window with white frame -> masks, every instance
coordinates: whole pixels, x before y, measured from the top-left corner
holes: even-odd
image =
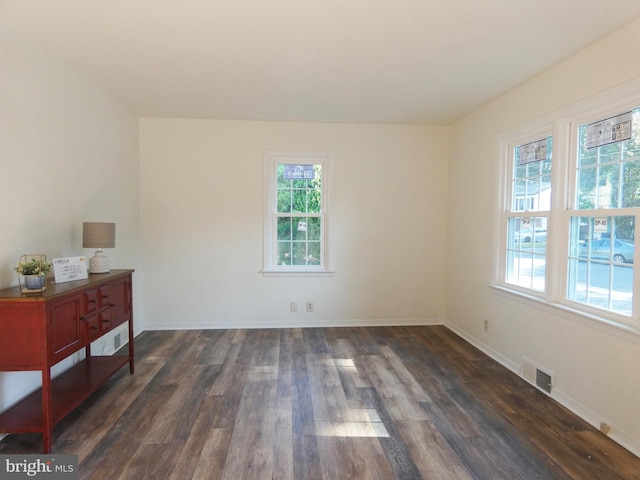
[[[509,193],[506,216],[507,234],[505,281],[510,284],[544,293],[546,284],[547,244],[547,229],[551,203],[551,165],[552,137],[549,136],[525,143],[509,146],[510,180],[508,189]]]
[[[511,139],[505,138],[502,144],[506,165],[503,223],[505,232],[502,254],[501,285],[515,293],[524,293],[547,303],[570,309],[611,324],[640,331],[640,295],[635,262],[635,242],[640,209],[640,98],[636,98],[631,105],[599,108],[571,119],[558,118],[545,136],[539,127],[530,136],[519,134]],[[560,151],[553,141],[553,137],[562,139]]]
[[[319,273],[328,272],[328,196],[332,153],[324,152],[265,152],[265,188],[264,273]]]
[[[619,112],[606,118],[597,117],[576,127],[573,133],[575,149],[575,193],[569,213],[569,254],[567,288],[567,298],[572,301],[628,317],[633,314],[634,275],[634,261],[636,230],[636,218],[640,204],[640,108]]]

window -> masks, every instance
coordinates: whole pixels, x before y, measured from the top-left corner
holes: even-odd
[[[640,332],[640,295],[635,262],[635,244],[640,206],[640,106],[640,97],[630,105],[593,111],[572,120],[555,119],[553,128],[538,128],[530,134],[520,132],[511,138],[505,137],[502,142],[505,166],[502,257],[499,283],[505,289],[600,320]],[[559,146],[552,138],[562,139]]]
[[[551,201],[551,166],[552,136],[509,147],[511,169],[510,198],[507,216],[506,282],[511,284],[541,292],[545,292],[547,253],[547,227]]]
[[[576,141],[575,170],[576,193],[570,213],[569,244],[569,261],[567,289],[567,299],[629,317],[633,312],[635,230],[637,209],[640,205],[640,108],[629,112],[623,112],[607,119],[583,124],[578,127],[575,136]]]
[[[328,234],[328,183],[330,183],[330,161],[334,155],[324,152],[265,152],[265,173],[266,191],[264,266],[264,273],[325,273],[329,271],[328,250],[327,242]]]

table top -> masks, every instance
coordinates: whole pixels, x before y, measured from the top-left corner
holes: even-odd
[[[13,301],[38,302],[46,301],[58,297],[80,291],[109,282],[120,277],[127,276],[135,271],[132,269],[117,269],[112,270],[108,273],[94,274],[89,274],[87,279],[84,279],[61,283],[55,283],[52,279],[48,279],[46,285],[46,290],[43,292],[24,294],[19,286],[11,287],[0,290],[0,301],[6,300]]]

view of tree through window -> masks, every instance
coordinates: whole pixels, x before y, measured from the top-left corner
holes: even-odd
[[[596,133],[604,132],[605,138],[596,145],[591,145],[589,135],[593,135],[593,124],[581,125],[578,130],[576,194],[576,213],[571,217],[569,247],[569,271],[567,297],[572,300],[628,316],[632,315],[633,295],[633,273],[635,246],[636,211],[640,204],[640,111],[636,108],[631,112],[605,123]]]
[[[322,166],[318,164],[312,165],[298,165],[276,164],[277,200],[277,265],[286,266],[319,265],[321,261],[322,209]]]
[[[505,135],[501,141],[502,158],[505,163],[504,176],[502,260],[498,285],[502,289],[570,311],[584,313],[587,317],[640,332],[640,298],[636,292],[640,287],[635,266],[635,248],[640,207],[640,109],[638,101],[619,98],[614,103],[602,104],[589,111],[590,102],[546,117],[525,127],[520,127]]]

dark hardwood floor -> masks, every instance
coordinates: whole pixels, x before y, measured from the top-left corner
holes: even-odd
[[[53,453],[79,454],[81,479],[224,479],[237,480],[260,479],[332,480],[353,479],[640,479],[640,459],[636,457],[442,326],[418,327],[332,328],[145,332],[136,339],[136,372],[132,377],[125,368],[54,429]],[[33,434],[10,435],[0,443],[0,453],[40,453],[43,437]]]

